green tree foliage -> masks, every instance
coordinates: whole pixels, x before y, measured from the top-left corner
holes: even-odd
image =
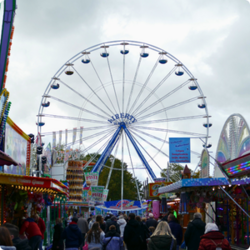
[[[122,161],[116,158],[114,164],[114,168],[112,172],[108,188],[109,190],[108,199],[106,200],[117,200],[121,199],[121,173],[122,171],[115,169],[121,169],[122,167]],[[136,183],[137,181],[141,196],[142,194],[142,185],[140,181],[136,178],[133,177],[132,173],[131,173],[125,169],[127,169],[127,165],[128,164],[124,163],[124,172],[123,199],[139,200],[138,199],[138,197]],[[111,168],[104,167],[99,177],[99,181],[98,185],[106,187],[106,185],[110,169]],[[113,158],[112,154],[104,165],[111,167],[113,159]],[[91,155],[86,155],[83,159],[89,161],[87,160],[91,159]],[[86,167],[85,172],[87,172],[91,171],[92,167],[93,166],[91,166],[87,168]],[[99,156],[95,158],[94,162],[96,162],[100,156],[99,154]]]

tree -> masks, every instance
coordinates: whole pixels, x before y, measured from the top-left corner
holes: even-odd
[[[181,179],[181,173],[184,169],[184,167],[176,163],[170,163],[168,169],[163,169],[162,173],[161,171],[161,176],[167,178],[167,170],[168,172],[170,182],[175,182]]]
[[[140,181],[136,178],[133,177],[132,173],[130,173],[127,169],[127,164],[125,163],[123,164],[124,170],[124,175],[123,180],[124,178],[123,193],[123,199],[139,200],[138,199],[138,197],[136,183],[137,182],[140,194],[141,197],[142,195],[142,185]],[[107,200],[120,200],[121,198],[121,170],[116,170],[122,168],[122,161],[116,158],[115,157],[114,168],[111,175],[108,188],[109,192]],[[99,177],[99,181],[98,185],[106,187],[107,182],[110,169],[111,168],[104,167],[101,172]],[[112,154],[104,165],[111,167],[114,157]],[[88,161],[91,157],[93,154],[89,155],[85,155],[84,160]],[[87,172],[91,171],[92,167],[92,166],[85,168],[85,172]],[[95,162],[99,159],[100,155],[99,155],[95,158],[94,162]]]

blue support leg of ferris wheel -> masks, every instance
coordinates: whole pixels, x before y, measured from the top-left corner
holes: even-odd
[[[117,141],[118,136],[122,128],[120,125],[109,142],[102,154],[91,171],[92,172],[94,172],[100,169],[107,160],[113,149]],[[86,180],[83,185],[84,188],[86,185]]]
[[[155,179],[156,177],[156,176],[146,160],[143,155],[133,138],[126,126],[125,123],[121,123],[121,125],[127,135],[134,147],[138,155],[147,169],[152,178]]]

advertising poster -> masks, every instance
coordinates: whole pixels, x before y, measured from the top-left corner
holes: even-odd
[[[109,190],[108,189],[104,189],[103,192],[103,202],[106,202]]]
[[[97,172],[88,172],[84,173],[85,175],[85,180],[88,186],[96,186],[98,185],[99,173]]]
[[[148,184],[149,192],[149,197],[154,198],[152,197],[157,197],[159,196],[158,191],[159,188],[165,186],[172,184],[172,182],[158,182],[154,183],[150,183]]]
[[[4,171],[5,173],[21,175],[26,175],[26,166],[27,160],[26,162],[27,154],[27,140],[25,139],[20,135],[7,123],[6,122],[5,139],[5,153],[15,160],[19,165],[17,166],[6,166],[4,167]]]
[[[190,138],[169,138],[169,155],[170,163],[190,163]]]
[[[102,186],[92,186],[90,187],[91,189],[91,201],[100,202],[102,202],[103,198],[103,193],[104,187]]]

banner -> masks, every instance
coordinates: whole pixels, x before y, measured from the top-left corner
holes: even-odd
[[[73,146],[76,140],[77,128],[73,128]]]
[[[100,202],[104,201],[103,200],[103,195],[104,187],[102,186],[91,186],[91,201]]]
[[[65,133],[65,145],[67,145],[68,137],[68,130],[66,128]]]
[[[203,178],[208,178],[209,176],[209,163],[210,163],[208,150],[207,149],[203,149],[201,156],[201,173],[200,177]]]
[[[169,157],[170,163],[190,163],[190,138],[169,138]]]
[[[82,144],[83,131],[83,127],[80,127],[80,144]]]
[[[108,189],[104,189],[103,192],[103,202],[106,202],[109,191]]]
[[[60,129],[59,134],[59,145],[61,145],[62,141],[62,131]]]
[[[98,185],[99,173],[97,172],[86,172],[84,173],[85,175],[85,180],[87,185],[90,186],[96,186]]]
[[[55,149],[56,147],[56,132],[53,132],[52,135],[52,148]]]
[[[172,182],[157,182],[155,183],[150,183],[148,184],[149,192],[149,196],[150,198],[157,197],[159,196],[158,191],[159,188],[165,186],[172,184]]]

